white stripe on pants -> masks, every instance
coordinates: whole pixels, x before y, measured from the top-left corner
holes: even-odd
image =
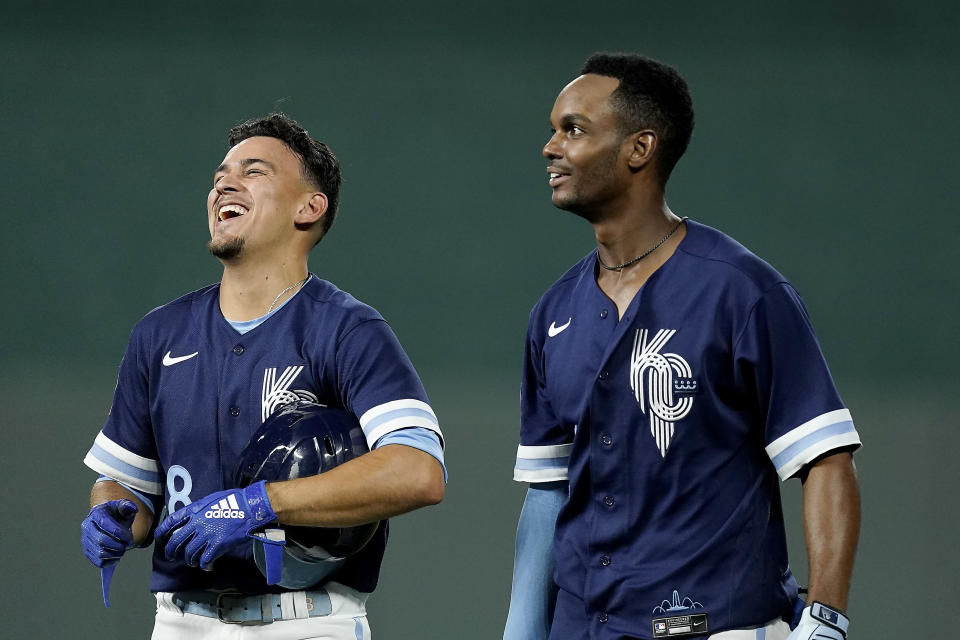
[[[336,583],[327,583],[322,587],[330,594],[331,606],[331,615],[301,619],[279,620],[269,623],[226,624],[214,618],[192,614],[186,614],[172,602],[172,593],[157,593],[157,610],[152,640],[370,640],[371,634],[366,615],[365,603],[367,595]]]

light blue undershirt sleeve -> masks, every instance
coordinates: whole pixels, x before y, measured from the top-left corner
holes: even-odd
[[[410,427],[389,432],[380,438],[374,445],[375,449],[387,444],[400,444],[424,451],[437,459],[443,468],[445,483],[447,479],[447,471],[444,461],[443,449],[437,434],[431,430],[420,427]]]
[[[549,634],[556,600],[557,588],[553,579],[554,568],[553,543],[557,515],[568,496],[568,481],[554,482],[532,484],[528,489],[518,524],[510,605],[503,640],[546,640]]]
[[[150,496],[137,490],[126,484],[108,476],[100,475],[96,482],[98,483],[106,481],[110,481],[118,484],[133,494],[150,509],[151,513],[155,514],[157,504],[160,500],[160,497],[156,496]]]

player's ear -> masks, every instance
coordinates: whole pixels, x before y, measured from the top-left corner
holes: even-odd
[[[658,140],[655,132],[651,130],[643,130],[630,135],[628,139],[630,145],[628,162],[629,166],[632,171],[637,171],[651,162],[656,151]]]
[[[299,227],[304,226],[309,226],[320,220],[327,210],[328,206],[328,200],[326,195],[321,192],[314,192],[304,204],[297,212],[294,218],[295,225]]]

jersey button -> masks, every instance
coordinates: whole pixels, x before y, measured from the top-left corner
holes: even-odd
[[[611,557],[605,555],[600,557],[600,564],[605,567],[609,566],[611,563]]]
[[[239,407],[234,406],[229,408],[230,415],[235,417],[240,415],[240,411],[241,412]]]
[[[599,315],[601,319],[605,319],[608,315],[608,310],[606,309],[602,309],[599,314]]]
[[[600,437],[600,442],[604,445],[609,447],[612,443],[612,437],[608,434],[602,434]]]
[[[236,344],[238,345],[234,346],[232,350],[234,354],[238,355],[238,356],[244,353],[244,346],[241,344]]]
[[[609,495],[604,497],[603,502],[607,507],[613,507],[615,503],[615,499],[611,496],[610,497]]]
[[[598,619],[600,623],[606,623],[608,620],[608,614],[604,612],[599,614]]]
[[[609,372],[606,370],[600,372],[599,377],[598,375],[599,380],[606,380],[609,376]]]

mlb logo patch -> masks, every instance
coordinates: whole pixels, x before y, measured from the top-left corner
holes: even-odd
[[[666,631],[666,626],[665,622],[661,622],[659,621],[655,623],[655,631],[659,633],[662,633]]]

